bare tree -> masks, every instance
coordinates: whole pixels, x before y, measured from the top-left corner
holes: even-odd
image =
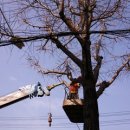
[[[98,105],[97,100],[106,88],[110,87],[113,82],[124,72],[129,72],[130,68],[130,53],[129,34],[130,30],[129,27],[130,23],[129,12],[129,6],[130,2],[127,0],[63,0],[23,0],[17,3],[16,10],[12,11],[12,15],[15,22],[16,28],[11,28],[10,23],[12,22],[7,21],[3,14],[1,9],[1,16],[5,24],[1,24],[0,33],[1,37],[0,46],[4,46],[14,44],[21,49],[25,45],[22,43],[31,43],[26,45],[26,46],[34,43],[34,48],[40,52],[51,53],[52,57],[56,55],[63,55],[59,63],[58,59],[58,64],[54,64],[54,68],[48,69],[42,66],[39,60],[29,57],[28,59],[30,63],[37,71],[43,75],[51,75],[63,77],[63,79],[66,75],[71,82],[77,82],[81,83],[83,87],[84,103],[84,130],[99,130],[99,120]],[[11,5],[15,4],[12,1]]]

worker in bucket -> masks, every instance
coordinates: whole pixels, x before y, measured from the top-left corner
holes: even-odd
[[[78,83],[71,83],[69,87],[69,99],[79,99],[78,90],[80,88],[80,84]]]

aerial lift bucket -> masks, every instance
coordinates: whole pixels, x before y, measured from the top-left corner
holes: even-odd
[[[74,123],[83,123],[83,99],[64,99],[63,104],[63,108],[70,121]]]

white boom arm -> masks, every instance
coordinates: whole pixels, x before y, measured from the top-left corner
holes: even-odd
[[[55,85],[49,86],[43,89],[42,88],[41,84],[38,82],[38,84],[28,85],[24,86],[20,88],[16,91],[4,96],[0,97],[0,108],[6,107],[7,106],[19,101],[27,98],[30,97],[30,98],[38,96],[39,97],[45,96],[43,95],[49,96],[50,94],[51,89],[55,88],[55,87],[60,85],[64,83],[63,82]]]

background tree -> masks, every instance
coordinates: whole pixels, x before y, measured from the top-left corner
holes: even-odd
[[[7,19],[1,8],[1,18],[2,18],[0,31],[1,39],[0,46],[4,46],[12,44],[16,45],[21,50],[25,43],[30,42],[24,46],[28,46],[32,45],[34,50],[38,50],[40,53],[44,52],[43,56],[46,54],[50,56],[55,57],[55,61],[50,68],[46,68],[47,66],[45,62],[42,68],[39,60],[32,57],[29,57],[28,59],[30,63],[36,70],[42,74],[52,74],[63,79],[67,76],[70,81],[74,82],[78,82],[82,84],[83,88],[84,102],[85,100],[84,109],[84,130],[99,130],[99,118],[97,98],[103,93],[103,91],[107,88],[116,80],[119,75],[126,71],[128,72],[130,69],[129,63],[130,61],[130,55],[129,51],[130,47],[129,43],[129,25],[130,21],[129,14],[129,1],[125,0],[106,0],[104,1],[96,0],[31,0],[24,0],[20,2],[14,2],[16,3],[11,2],[11,5],[17,9],[13,9],[10,19]]]

